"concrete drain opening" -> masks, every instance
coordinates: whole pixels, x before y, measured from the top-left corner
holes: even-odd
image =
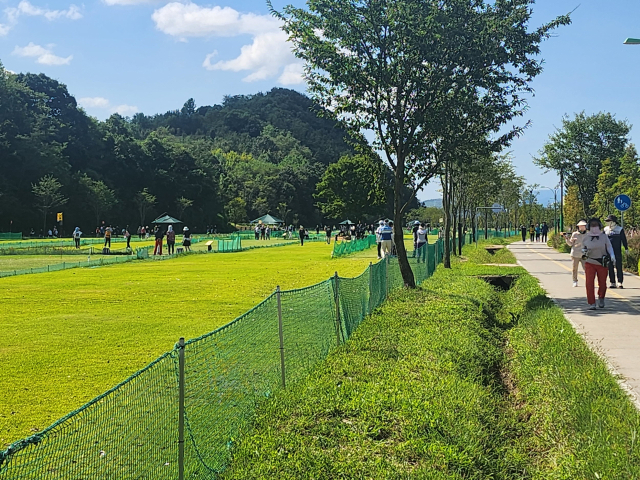
[[[484,247],[487,252],[491,255],[495,255],[496,253],[504,248],[504,246],[498,245],[489,245],[491,246],[486,246]]]
[[[488,283],[499,290],[506,291],[510,289],[516,281],[518,277],[517,275],[488,275],[484,276],[476,277]]]

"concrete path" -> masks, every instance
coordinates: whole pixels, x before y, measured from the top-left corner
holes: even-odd
[[[569,255],[560,253],[542,243],[518,242],[508,246],[520,264],[538,279],[551,298],[562,307],[567,317],[573,324],[577,331],[585,336],[588,342],[595,346],[596,350],[606,358],[614,371],[623,377],[623,386],[629,390],[636,404],[640,409],[640,277],[626,273],[624,280],[624,289],[607,289],[605,308],[594,311],[587,310],[584,272],[579,268],[579,288],[572,287],[572,261]]]

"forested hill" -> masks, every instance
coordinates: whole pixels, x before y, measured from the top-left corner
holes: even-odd
[[[292,90],[280,89],[249,96],[226,97],[222,105],[198,106],[191,98],[180,109],[150,116],[139,113],[130,119],[114,114],[104,122],[90,117],[82,110],[64,85],[44,75],[8,73],[0,64],[0,231],[19,230],[26,232],[54,226],[54,212],[64,211],[65,231],[77,226],[88,232],[103,220],[112,225],[137,227],[141,223],[149,224],[155,215],[166,212],[182,218],[191,226],[200,229],[214,224],[221,228],[228,222],[241,222],[268,213],[313,226],[321,221],[313,196],[316,185],[327,166],[352,150],[345,142],[345,132],[332,121],[316,116],[317,108],[309,98]],[[61,184],[58,200],[35,194],[34,187],[41,183],[41,193],[56,187],[52,176]]]

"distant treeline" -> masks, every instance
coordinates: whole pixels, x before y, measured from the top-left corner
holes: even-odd
[[[151,116],[139,113],[128,119],[115,113],[104,122],[88,116],[63,84],[42,74],[10,74],[0,65],[0,231],[35,231],[55,225],[55,212],[63,211],[66,231],[77,225],[88,232],[103,221],[110,224],[135,228],[164,212],[180,217],[192,227],[203,229],[208,225],[215,225],[222,231],[231,222],[244,222],[268,212],[290,223],[317,224],[323,220],[312,194],[328,165],[355,151],[345,141],[345,132],[334,121],[317,116],[317,108],[309,98],[292,90],[276,88],[265,94],[226,97],[221,105],[197,107],[193,99],[189,99],[181,109]],[[55,185],[56,178],[59,185],[56,198],[46,196]]]

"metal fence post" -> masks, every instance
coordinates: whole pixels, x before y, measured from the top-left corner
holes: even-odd
[[[370,262],[369,267],[369,297],[368,314],[371,315],[372,311],[372,297],[373,277],[373,266],[372,262]]]
[[[279,286],[277,286],[276,291],[278,318],[279,341],[280,347],[281,378],[282,386],[284,388],[286,387],[285,370],[285,359],[284,346],[283,323],[282,319],[281,298],[281,292]]]
[[[336,316],[336,346],[340,346],[340,326],[341,322],[340,311],[339,286],[339,278],[337,270],[334,275],[335,294]]]
[[[179,372],[179,416],[178,431],[179,437],[178,441],[179,445],[178,456],[178,480],[184,480],[184,433],[185,401],[185,342],[184,337],[180,337],[178,344]]]

